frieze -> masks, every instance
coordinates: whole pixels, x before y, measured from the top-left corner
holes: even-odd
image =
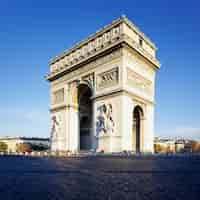
[[[123,16],[116,20],[115,20],[110,24],[104,27],[100,30],[90,36],[85,40],[81,41],[71,48],[69,50],[65,51],[58,56],[57,56],[49,62],[50,67],[50,71],[45,78],[48,80],[50,80],[57,75],[69,69],[77,64],[79,64],[96,55],[111,47],[120,43],[125,42],[131,46],[151,62],[157,67],[159,68],[159,63],[155,57],[154,59],[154,54],[148,53],[145,49],[138,44],[138,41],[133,40],[133,38],[130,38],[123,27],[124,22],[128,27],[142,38],[152,51],[156,50],[156,48],[152,42],[136,27],[125,17]]]
[[[65,81],[69,80],[75,77],[79,76],[84,73],[91,70],[91,71],[97,67],[106,63],[114,59],[116,59],[122,56],[122,52],[119,48],[119,50],[113,51],[112,53],[97,59],[85,65],[78,69],[73,71],[68,74],[64,75],[66,76],[61,77],[53,82],[52,81],[52,86],[54,86],[58,84],[60,84]]]
[[[139,74],[128,68],[127,69],[127,83],[134,87],[138,88],[139,90],[144,92],[148,94],[148,95],[152,95],[153,93],[153,89],[152,82],[149,80],[148,80]]]
[[[110,70],[97,75],[97,89],[99,89],[115,85],[118,83],[119,76],[118,67],[114,67],[116,68],[113,68]]]
[[[76,50],[75,50],[68,55],[67,55],[63,58],[60,60],[56,62],[51,64],[51,66],[50,71],[53,72],[58,70],[63,67],[64,68],[73,64],[81,60],[82,59],[86,58],[93,53],[101,49],[120,38],[120,33],[121,33],[119,24],[117,27],[115,27],[112,29],[93,40]]]
[[[97,45],[97,49],[98,47],[103,42],[100,40],[105,40],[110,37],[110,35],[114,37],[118,32],[119,30],[122,35],[122,28],[121,24],[124,23],[133,31],[137,34],[143,39],[144,39],[147,44],[153,49],[155,50],[157,49],[155,45],[148,37],[144,35],[144,33],[139,30],[139,28],[134,25],[131,21],[126,18],[127,17],[123,15],[119,18],[117,19],[112,21],[112,23],[105,26],[99,30],[98,30],[93,34],[90,35],[85,39],[81,41],[76,44],[71,48],[52,59],[51,59],[49,63],[52,64],[56,62],[72,52],[75,52],[76,49],[80,50],[80,49],[91,41],[96,41]],[[120,29],[115,29],[116,27],[120,27]],[[104,37],[101,37],[102,36]]]

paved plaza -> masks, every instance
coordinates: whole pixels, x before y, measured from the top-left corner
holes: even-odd
[[[0,199],[5,200],[66,200],[77,199],[92,200],[101,199],[112,200],[135,199],[139,200],[143,199],[152,200],[158,199],[162,200],[169,199],[178,199],[182,200],[187,199],[200,199],[200,157],[170,157],[166,158],[160,157],[138,157],[94,156],[79,158],[47,158],[16,156],[0,156]]]

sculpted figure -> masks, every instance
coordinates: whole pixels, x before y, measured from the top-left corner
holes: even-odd
[[[102,105],[97,108],[98,114],[97,118],[96,127],[97,136],[107,134],[112,134],[114,131],[114,123],[112,115],[112,106],[111,104],[105,105],[107,104],[104,104]]]
[[[53,140],[57,138],[58,136],[59,123],[56,116],[53,116],[52,118],[52,122],[51,135],[51,139],[53,139]]]
[[[107,106],[107,113],[106,117],[107,117],[106,123],[106,127],[107,131],[113,133],[114,131],[114,122],[112,116],[112,106],[113,105],[109,104]]]

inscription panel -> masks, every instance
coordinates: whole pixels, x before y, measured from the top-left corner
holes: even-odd
[[[112,86],[117,84],[119,79],[119,76],[118,67],[116,67],[110,70],[97,75],[97,89],[101,89],[103,88]]]

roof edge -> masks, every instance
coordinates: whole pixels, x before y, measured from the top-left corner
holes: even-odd
[[[75,50],[88,43],[95,38],[104,33],[113,27],[118,25],[122,23],[124,23],[128,26],[134,31],[138,34],[155,50],[157,50],[157,48],[153,42],[136,26],[124,15],[121,15],[120,17],[115,20],[114,20],[109,24],[98,30],[94,33],[90,35],[84,39],[79,42],[78,42],[70,48],[65,50],[53,58],[49,60],[48,64],[50,65],[53,64],[67,55],[68,55]]]

